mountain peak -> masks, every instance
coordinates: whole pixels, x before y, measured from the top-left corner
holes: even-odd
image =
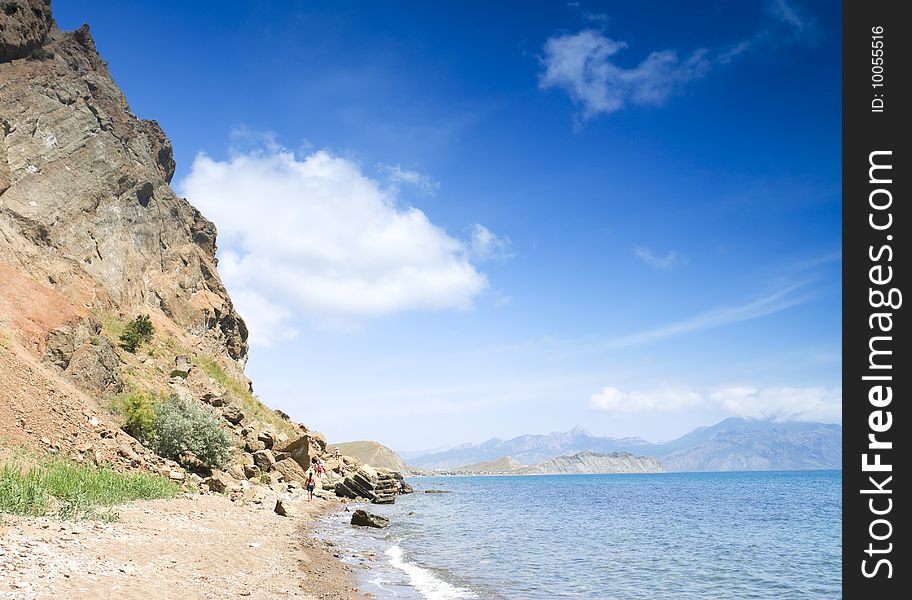
[[[591,432],[580,425],[576,425],[570,430],[566,433],[575,437],[592,437]]]

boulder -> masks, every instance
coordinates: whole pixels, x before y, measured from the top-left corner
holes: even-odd
[[[203,480],[203,484],[208,486],[209,490],[219,493],[225,493],[230,489],[236,485],[236,483],[232,477],[226,472],[218,470],[213,470],[211,476],[210,476]]]
[[[253,453],[253,460],[256,467],[265,472],[272,470],[276,463],[274,456],[270,450],[260,450]]]
[[[314,432],[308,432],[293,441],[279,448],[280,451],[286,453],[304,469],[310,468],[313,458],[317,457],[321,451],[319,444],[319,439],[314,436]]]
[[[244,418],[244,415],[240,408],[235,405],[229,405],[224,407],[222,415],[225,420],[234,425],[239,425]]]
[[[395,502],[397,478],[398,473],[386,470],[376,470],[364,465],[335,485],[335,495],[351,499],[364,498],[376,504],[391,504]]]
[[[229,475],[235,479],[240,480],[247,480],[245,469],[243,464],[234,463],[227,467],[227,471]]]
[[[384,528],[389,526],[390,522],[387,518],[369,513],[361,509],[357,509],[352,515],[351,524],[357,526],[362,526],[378,528]]]
[[[180,355],[175,357],[175,361],[174,370],[179,371],[186,373],[190,372],[192,366],[191,357],[184,355]]]
[[[206,403],[214,407],[221,407],[226,405],[228,400],[228,394],[223,388],[217,387],[209,387],[201,396],[201,400]]]
[[[274,510],[279,515],[287,517],[296,517],[302,514],[304,507],[301,500],[288,498],[278,498]]]
[[[273,469],[285,482],[297,481],[303,484],[306,480],[306,472],[296,461],[291,458],[287,458],[275,462]]]
[[[261,471],[256,466],[247,464],[243,465],[244,474],[247,479],[253,479],[259,477]]]
[[[262,430],[257,433],[257,440],[262,443],[265,449],[270,449],[274,446],[275,442],[275,438],[272,432],[266,430]]]
[[[266,449],[265,445],[254,436],[247,436],[244,440],[244,448],[247,452],[254,453],[261,451]]]
[[[125,389],[120,368],[120,359],[112,343],[103,335],[100,321],[92,315],[76,322],[63,325],[49,332],[45,341],[45,360],[57,366],[80,388],[95,394],[118,393]]]

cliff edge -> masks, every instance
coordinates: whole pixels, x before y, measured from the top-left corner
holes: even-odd
[[[3,3],[0,45],[0,262],[67,298],[79,311],[130,314],[149,312],[163,321],[168,320],[193,337],[194,345],[207,354],[231,359],[224,364],[240,375],[247,353],[247,330],[222,283],[216,268],[216,227],[168,186],[175,168],[170,141],[155,121],[136,118],[100,56],[86,24],[74,32],[59,32],[50,16],[50,2],[20,0]]]

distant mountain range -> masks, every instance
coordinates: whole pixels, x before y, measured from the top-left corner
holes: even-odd
[[[460,474],[506,475],[565,474],[639,473],[662,472],[662,466],[653,458],[641,457],[625,452],[602,454],[590,451],[584,451],[573,455],[553,457],[533,466],[524,465],[509,456],[493,461],[472,464],[457,468],[453,472]]]
[[[524,435],[507,440],[495,438],[479,444],[464,444],[453,448],[420,454],[411,452],[407,461],[410,466],[426,469],[454,469],[461,466],[498,460],[508,456],[525,465],[536,465],[552,458],[586,451],[600,453],[627,452],[658,459],[664,468],[672,471],[788,470],[823,469],[840,469],[842,462],[842,426],[812,422],[775,422],[731,417],[711,427],[701,427],[673,441],[656,444],[637,438],[614,438],[595,436],[578,426],[567,432],[556,432],[544,435]]]

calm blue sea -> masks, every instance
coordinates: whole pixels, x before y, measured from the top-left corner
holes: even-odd
[[[838,598],[841,594],[841,471],[681,474],[415,478],[410,481],[418,492],[398,498],[396,505],[364,507],[393,521],[387,530],[368,530],[350,527],[348,512],[330,517],[320,526],[319,535],[335,542],[346,561],[358,565],[363,589],[374,593],[378,599],[549,598],[647,599]],[[449,494],[425,494],[424,489],[447,489]]]

